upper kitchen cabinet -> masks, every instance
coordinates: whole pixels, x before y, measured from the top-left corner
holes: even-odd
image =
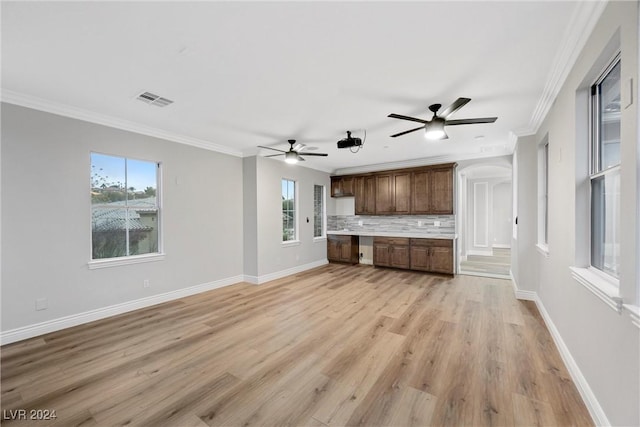
[[[414,171],[411,175],[411,214],[453,214],[454,190],[454,165],[450,164],[428,169]]]
[[[331,177],[332,184],[331,193],[332,197],[355,196],[355,215],[396,215],[419,214],[449,215],[454,213],[454,173],[455,163],[416,168],[385,171],[347,176],[337,176]]]
[[[354,176],[331,176],[331,197],[345,197],[354,196]]]
[[[375,174],[375,213],[379,215],[394,214],[402,215],[410,213],[410,186],[411,178],[409,172],[397,172],[393,173]]]
[[[376,183],[375,176],[356,176],[354,181],[355,183],[354,191],[355,195],[355,215],[373,215],[377,212],[375,211]]]

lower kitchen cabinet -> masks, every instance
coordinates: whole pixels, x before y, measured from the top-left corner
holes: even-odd
[[[327,260],[334,262],[342,262],[355,264],[359,263],[359,236],[341,235],[327,235]]]
[[[446,239],[411,239],[410,243],[411,251],[411,269],[450,274],[454,274],[454,262],[453,241]]]
[[[380,266],[450,274],[454,274],[454,260],[453,241],[448,239],[417,239],[382,237],[374,237],[373,246],[373,251],[374,257],[373,262],[375,266]]]
[[[381,237],[374,237],[373,246],[373,263],[377,266],[383,266],[407,269],[410,268],[410,263],[409,238]]]

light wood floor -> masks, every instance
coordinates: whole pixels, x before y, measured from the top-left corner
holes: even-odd
[[[515,301],[509,281],[467,276],[448,277],[365,266],[330,265],[258,286],[243,283],[2,347],[1,352],[1,386],[2,410],[56,409],[57,422],[31,421],[32,425],[101,425],[198,426],[303,425],[424,426],[429,425],[472,426],[495,425],[587,426],[593,424],[533,303]],[[2,425],[25,425],[29,423],[4,421]]]

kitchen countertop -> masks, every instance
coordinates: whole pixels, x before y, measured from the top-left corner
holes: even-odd
[[[383,237],[395,237],[416,238],[445,239],[454,240],[458,237],[456,235],[448,234],[427,233],[407,232],[386,232],[378,231],[334,230],[329,230],[325,233],[329,235],[351,235],[360,236]]]

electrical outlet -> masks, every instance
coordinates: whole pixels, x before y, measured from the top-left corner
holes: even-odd
[[[150,286],[150,284],[149,279],[144,279],[143,283],[143,287],[145,288],[149,288]]]
[[[363,226],[363,221],[361,220],[358,221],[358,226]]]
[[[441,226],[441,222],[439,221],[434,221],[434,227],[439,227]]]
[[[36,299],[35,306],[36,311],[46,310],[48,307],[48,302],[47,298],[38,298],[40,299]]]
[[[420,227],[423,226],[423,221],[421,221],[419,220],[417,224],[419,228]]]

